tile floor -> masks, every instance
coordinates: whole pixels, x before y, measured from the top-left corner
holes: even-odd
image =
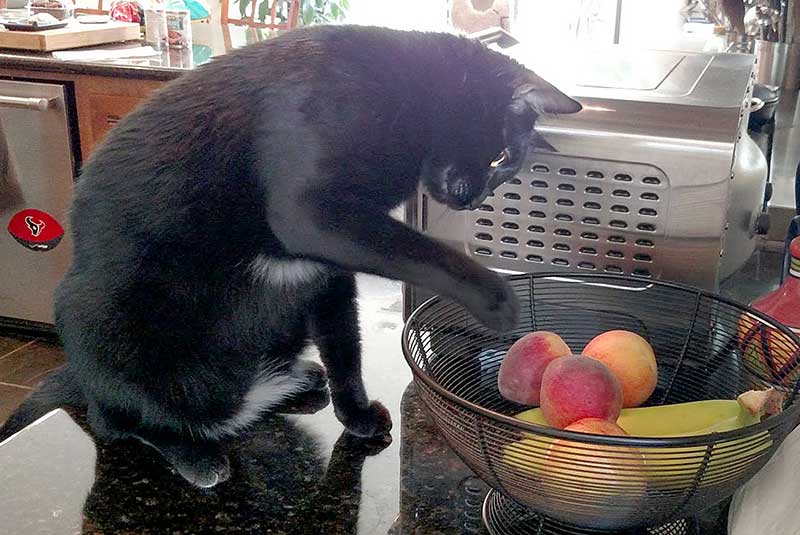
[[[0,336],[0,424],[4,421],[22,401],[30,391],[47,373],[60,365],[64,360],[62,348],[42,339],[6,336]]]

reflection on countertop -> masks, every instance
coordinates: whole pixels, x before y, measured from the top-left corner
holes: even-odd
[[[278,31],[226,24],[212,23],[194,21],[192,25],[193,40],[191,48],[170,48],[162,50],[159,55],[147,57],[138,57],[91,61],[74,60],[66,61],[54,58],[51,53],[4,49],[0,49],[0,68],[60,72],[71,74],[86,74],[167,80],[175,78],[187,71],[208,62],[213,57],[220,56],[231,50],[276,36]],[[80,48],[76,50],[116,50],[141,47],[143,43],[139,41],[125,42]]]

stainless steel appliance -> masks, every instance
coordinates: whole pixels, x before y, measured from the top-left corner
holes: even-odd
[[[745,262],[754,250],[756,221],[763,205],[767,171],[764,156],[746,132],[754,75],[754,57],[740,54],[704,54],[662,51],[631,51],[616,46],[594,51],[559,52],[530,50],[519,42],[503,50],[583,102],[584,110],[575,115],[540,118],[536,128],[559,152],[532,151],[517,178],[499,188],[480,209],[468,213],[449,210],[421,191],[407,209],[407,222],[494,269],[505,272],[574,271],[620,273],[678,281],[713,290]],[[405,292],[406,313],[429,296],[409,286]]]
[[[69,266],[71,247],[67,217],[67,212],[71,199],[76,166],[67,104],[67,86],[54,83],[33,83],[18,81],[0,80],[0,324],[9,325],[46,328],[53,320],[52,303],[54,289]],[[27,248],[7,229],[14,215],[29,209],[38,210],[50,215],[55,221],[47,231],[60,224],[64,230],[63,238],[52,248]],[[26,222],[37,236],[43,229],[43,217],[32,217]]]

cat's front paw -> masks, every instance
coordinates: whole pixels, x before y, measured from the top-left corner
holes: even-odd
[[[500,277],[493,274],[490,280],[482,282],[480,286],[480,296],[475,302],[470,304],[469,309],[476,319],[488,328],[501,333],[510,331],[516,327],[519,321],[519,313],[520,307],[518,298],[511,287]]]
[[[390,413],[379,401],[372,401],[368,406],[362,409],[350,409],[347,414],[341,414],[337,411],[336,415],[350,433],[360,437],[381,437],[383,441],[387,443],[391,442],[391,437],[390,432],[392,428],[392,422]]]

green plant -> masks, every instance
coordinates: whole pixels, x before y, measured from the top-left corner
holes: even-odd
[[[300,0],[299,25],[325,24],[342,20],[349,8],[349,0]],[[265,22],[269,19],[272,3],[277,1],[276,16],[276,22],[284,22],[288,21],[289,4],[288,0],[235,0],[239,5],[240,16],[243,18],[248,16],[248,9],[251,1],[258,1],[255,17],[256,21]]]
[[[301,0],[300,22],[302,25],[321,24],[335,22],[343,19],[349,7],[349,0]]]

